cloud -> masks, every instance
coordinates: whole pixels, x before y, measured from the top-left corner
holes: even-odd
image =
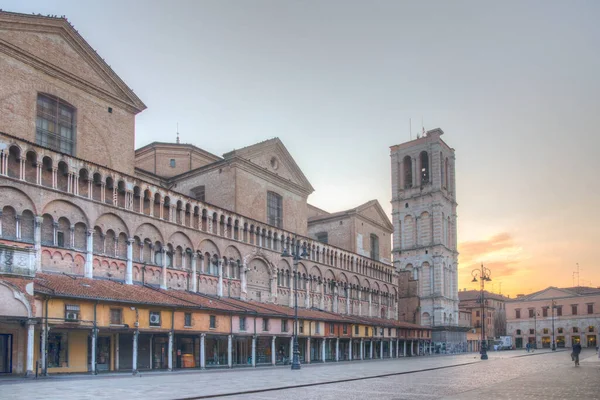
[[[501,232],[487,239],[476,241],[472,241],[464,242],[459,244],[459,261],[460,269],[469,269],[479,267],[481,262],[492,271],[494,277],[513,275],[524,270],[518,265],[528,258],[524,252],[522,247],[518,245],[511,234],[507,232]],[[467,275],[466,270],[462,275]]]

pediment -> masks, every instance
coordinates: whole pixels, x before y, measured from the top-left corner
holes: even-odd
[[[357,208],[357,214],[376,222],[380,225],[387,227],[391,231],[393,231],[393,226],[382,208],[377,200],[373,200]]]
[[[528,299],[533,300],[540,300],[557,298],[570,297],[576,296],[576,294],[568,290],[552,287],[550,287],[533,295]]]
[[[224,154],[224,159],[235,157],[239,157],[252,163],[269,172],[304,188],[310,195],[314,189],[301,170],[293,158],[279,139],[275,138]]]
[[[0,12],[0,51],[14,58],[63,81],[91,92],[96,95],[112,100],[118,100],[131,107],[137,112],[147,108],[141,101],[114,72],[65,19],[26,15]]]

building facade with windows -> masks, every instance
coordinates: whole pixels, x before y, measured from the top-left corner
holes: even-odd
[[[229,358],[234,356],[229,341],[238,339],[231,326],[218,322],[234,311],[248,319],[240,325],[254,327],[256,314],[265,317],[267,307],[280,307],[273,313],[288,316],[294,305],[293,286],[298,286],[298,306],[307,312],[319,312],[306,320],[364,325],[370,329],[407,327],[407,336],[420,326],[399,320],[398,274],[386,258],[390,224],[375,201],[352,218],[374,228],[364,228],[362,248],[322,242],[309,234],[309,196],[314,190],[283,144],[277,137],[218,156],[191,144],[154,142],[135,151],[135,117],[146,106],[72,27],[66,19],[0,12],[0,236],[1,296],[19,301],[0,309],[0,351],[4,369],[17,373],[31,372],[33,359],[40,359],[46,371],[94,370],[101,348],[111,350],[111,369],[118,369],[115,347],[123,339],[120,353],[148,351],[148,365],[175,365],[154,360],[154,354],[170,354],[177,334],[193,332],[181,341],[203,360],[215,356],[221,366],[225,347]],[[90,300],[101,301],[104,297],[88,293],[101,282],[116,282],[119,286],[104,287],[107,303],[90,314]],[[297,243],[307,253],[294,270],[291,260],[281,256],[284,249],[293,249]],[[272,334],[280,324],[269,316],[268,331]],[[398,330],[371,337],[387,338],[403,334]],[[319,228],[332,238],[340,228]],[[422,351],[430,335],[418,334]],[[131,311],[143,307],[144,311],[135,322]],[[196,304],[201,296],[209,296],[208,305]],[[205,314],[219,304],[223,313]],[[203,332],[208,335],[203,346],[197,340]],[[380,344],[387,354],[392,354],[391,345]],[[107,333],[114,328],[126,340]],[[212,330],[230,328],[228,336]],[[156,304],[151,300],[155,294],[163,299]],[[120,291],[132,299],[111,294]],[[189,321],[199,329],[186,329]],[[309,336],[318,333],[308,326]],[[349,339],[348,350],[357,344]],[[342,226],[351,233],[351,223]],[[267,346],[254,342],[255,349]]]
[[[595,348],[598,344],[598,330],[600,326],[600,288],[582,287],[559,288],[550,287],[541,291],[526,295],[521,295],[515,299],[506,301],[507,332],[513,339],[514,348],[525,348],[527,343],[540,348],[551,348],[554,339],[557,348],[569,347],[578,342],[584,347]]]
[[[499,294],[483,291],[483,297],[484,305],[483,310],[481,304],[481,291],[477,290],[464,290],[458,292],[460,302],[459,307],[461,312],[465,311],[471,313],[471,319],[473,329],[481,336],[482,325],[485,323],[485,335],[487,340],[493,342],[494,339],[506,335],[506,302],[508,298]]]
[[[440,346],[458,348],[466,343],[465,329],[458,325],[459,302],[458,295],[458,262],[457,239],[455,163],[454,150],[443,141],[441,136],[444,132],[440,128],[424,132],[422,137],[391,147],[392,196],[394,239],[392,252],[394,265],[397,271],[409,271],[418,283],[419,313],[419,322],[434,329],[434,340],[439,342]]]

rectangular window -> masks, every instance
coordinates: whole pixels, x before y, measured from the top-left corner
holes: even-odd
[[[288,320],[284,319],[281,322],[281,331],[283,332],[287,332],[288,330]]]
[[[267,318],[263,318],[262,321],[262,330],[264,331],[268,331],[269,329],[269,319]]]
[[[65,307],[65,320],[67,321],[74,322],[79,320],[80,318],[80,306],[78,305],[66,304]]]
[[[210,329],[215,329],[216,327],[216,316],[212,315],[209,316],[209,320],[210,326],[209,324]]]
[[[299,334],[302,333],[304,333],[303,329],[304,325],[303,321],[298,321],[298,330]]]
[[[318,334],[320,333],[320,324],[321,323],[317,322],[315,324],[315,333]]]
[[[322,243],[327,244],[328,242],[328,233],[326,232],[323,232],[316,234],[316,240]]]
[[[194,198],[198,201],[205,202],[205,185],[200,185],[191,190],[192,193]]]
[[[68,367],[68,333],[56,333],[50,332],[48,336],[48,367],[53,368]]]
[[[37,102],[36,125],[36,143],[60,152],[75,155],[75,150],[76,127],[75,120],[75,108],[58,98],[53,96],[38,94]]]
[[[60,247],[65,247],[64,244],[64,233],[59,231],[58,233],[57,231],[57,246]]]
[[[375,260],[379,260],[379,239],[377,235],[371,233],[370,238],[370,250],[371,258]]]
[[[480,310],[476,311],[476,317],[480,317],[480,311],[478,311]]]
[[[577,315],[578,307],[577,305],[571,305],[572,309],[572,315]]]
[[[561,334],[563,333],[563,328],[558,328],[558,333]]]
[[[548,307],[544,307],[542,310],[542,313],[543,317],[547,317],[548,315]]]
[[[515,310],[515,317],[516,319],[520,319],[521,317],[520,309],[516,309],[518,310]]]
[[[543,330],[543,334],[548,334],[549,333],[549,329],[548,328],[544,328]]]
[[[161,326],[161,312],[151,311],[149,315],[149,324],[150,326],[159,327]]]
[[[380,328],[380,336],[382,336],[383,338],[384,334],[384,328]]]
[[[534,334],[535,332],[535,330],[533,329],[531,329],[529,330],[530,334]]]
[[[519,329],[517,329],[516,333],[517,335],[521,335],[521,330]]]
[[[184,326],[187,327],[191,327],[192,325],[192,314],[190,313],[185,313],[184,316]]]
[[[392,329],[390,328],[388,328],[388,336],[390,336],[391,338],[392,334]]]
[[[329,326],[329,332],[330,334],[334,334],[334,323],[330,323]]]
[[[170,166],[171,168],[175,168],[176,166],[176,160],[174,159],[170,159]]]
[[[240,331],[246,331],[246,317],[239,317],[239,327]]]
[[[359,326],[357,325],[355,325],[355,335],[358,335],[359,333]]]
[[[533,318],[535,314],[534,313],[534,309],[530,309],[528,310],[529,312],[529,317],[532,318]]]
[[[594,305],[592,304],[587,304],[587,312],[588,314],[592,314],[594,313],[593,308]]]
[[[120,309],[114,308],[116,309],[110,309],[110,324],[113,325],[120,325],[123,323],[122,320],[122,309],[118,308]]]
[[[574,332],[572,333],[579,333],[579,331],[578,327],[573,327],[572,331]]]
[[[367,327],[365,327],[365,336],[369,336],[369,328]]]
[[[343,333],[344,335],[348,334],[348,326],[349,325],[345,324],[343,326]]]
[[[282,227],[283,211],[282,197],[278,194],[270,191],[267,194],[267,208],[268,224],[280,228]]]
[[[557,314],[555,315],[559,316],[562,316],[562,306],[557,306],[556,309]]]

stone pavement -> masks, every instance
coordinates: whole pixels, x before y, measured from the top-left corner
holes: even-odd
[[[581,367],[575,372],[567,352],[556,353],[540,351],[530,355],[523,351],[490,353],[490,360],[481,362],[477,353],[453,356],[437,356],[373,361],[321,364],[305,366],[299,371],[291,371],[287,368],[267,368],[209,371],[185,371],[169,373],[144,373],[136,377],[115,374],[94,376],[58,377],[34,381],[0,382],[0,399],[142,399],[147,400],[192,398],[200,396],[204,398],[253,390],[260,391],[255,393],[222,397],[226,399],[278,399],[283,397],[310,399],[338,399],[342,396],[349,399],[377,397],[383,399],[426,399],[499,398],[562,398],[558,397],[517,397],[520,388],[532,378],[536,382],[535,386],[544,386],[545,369],[557,375],[551,379],[557,382],[562,382],[561,376],[567,376],[575,382],[585,377],[587,383],[580,384],[582,396],[577,398],[600,398],[584,396],[593,391],[600,374],[600,363],[593,352],[584,353]],[[511,397],[498,397],[494,390],[502,390],[505,386],[513,391]],[[357,380],[353,379],[382,375],[386,377]],[[311,385],[307,387],[288,389],[284,388],[298,385]],[[322,384],[340,380],[350,380],[342,383]],[[480,387],[491,392],[478,392]],[[595,379],[589,379],[595,373]],[[401,374],[389,376],[385,374]]]

